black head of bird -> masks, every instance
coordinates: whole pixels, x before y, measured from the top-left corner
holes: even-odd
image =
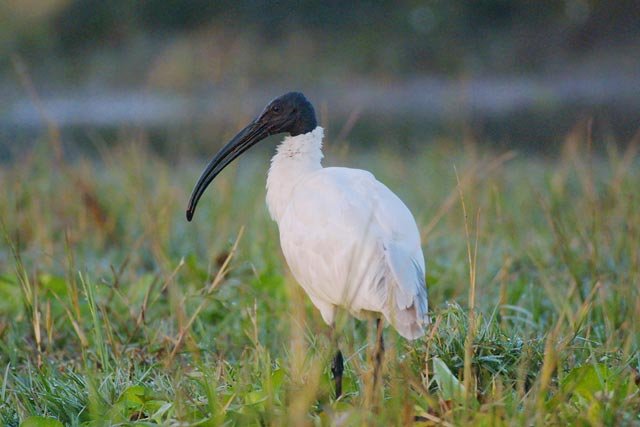
[[[187,220],[191,221],[195,212],[196,206],[207,187],[219,173],[235,159],[257,143],[269,136],[282,133],[288,133],[292,136],[305,134],[314,130],[317,126],[315,111],[312,105],[301,92],[289,92],[275,99],[268,104],[259,116],[243,129],[228,143],[224,146],[210,162],[195,185],[191,195],[186,213]]]

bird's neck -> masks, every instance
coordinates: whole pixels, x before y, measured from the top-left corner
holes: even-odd
[[[277,154],[272,158],[267,180],[267,204],[271,217],[278,223],[287,206],[292,192],[297,183],[307,175],[322,168],[321,161],[323,157],[322,150],[323,128],[319,126],[312,131],[305,134],[286,137],[277,148]]]

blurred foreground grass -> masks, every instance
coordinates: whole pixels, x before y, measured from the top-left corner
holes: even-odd
[[[71,425],[131,424],[206,425],[409,425],[455,424],[460,425],[640,425],[640,354],[640,173],[636,143],[621,151],[610,145],[594,156],[587,136],[578,131],[568,137],[556,161],[512,153],[491,153],[472,144],[437,142],[416,153],[398,155],[389,149],[355,154],[327,140],[328,163],[369,168],[410,206],[422,230],[434,327],[424,339],[409,343],[388,328],[384,392],[372,394],[369,346],[373,338],[367,323],[342,319],[342,348],[347,360],[344,399],[334,403],[328,366],[332,352],[326,326],[288,272],[280,252],[276,225],[269,220],[264,203],[264,181],[268,163],[260,150],[223,173],[203,199],[193,224],[183,218],[188,195],[206,160],[163,159],[141,142],[124,143],[92,160],[66,162],[45,144],[0,168],[0,216],[3,235],[0,256],[0,421],[11,426],[25,420],[42,426],[46,417]],[[469,312],[471,283],[475,288],[475,309]],[[460,206],[463,195],[467,220]]]

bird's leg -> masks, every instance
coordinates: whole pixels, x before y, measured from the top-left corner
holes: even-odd
[[[333,325],[331,331],[331,341],[334,347],[338,349],[332,361],[331,370],[335,384],[335,398],[336,400],[340,398],[342,394],[342,382],[344,367],[344,363],[343,356],[340,350],[338,342],[337,335],[335,331],[335,325]]]
[[[379,317],[376,321],[376,347],[374,353],[374,372],[373,389],[376,390],[377,386],[378,379],[380,375],[384,353],[383,326],[383,321]]]
[[[335,384],[335,396],[336,400],[340,398],[342,393],[342,380],[343,376],[344,364],[343,357],[339,348],[332,361],[331,370]]]

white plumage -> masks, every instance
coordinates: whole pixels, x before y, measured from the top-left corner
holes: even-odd
[[[267,203],[271,216],[278,224],[282,249],[287,262],[294,276],[307,293],[327,324],[333,325],[336,309],[341,306],[358,318],[366,317],[369,312],[380,313],[405,338],[414,339],[423,335],[425,326],[429,321],[424,259],[418,229],[412,214],[400,199],[370,173],[362,170],[337,167],[323,168],[321,164],[323,129],[317,126],[312,132],[284,138],[272,160],[267,181]]]
[[[414,339],[423,335],[429,319],[427,315],[427,292],[425,282],[425,265],[420,243],[420,235],[413,216],[398,197],[366,171],[344,168],[323,168],[321,164],[323,129],[317,126],[314,107],[301,92],[289,92],[271,101],[259,115],[218,151],[202,173],[191,194],[186,212],[187,220],[192,220],[198,202],[207,187],[224,168],[243,153],[268,136],[283,133],[289,134],[279,146],[272,160],[267,181],[267,203],[271,216],[278,224],[282,249],[291,270],[327,323],[333,327],[337,307],[343,307],[356,317],[374,316],[377,320],[377,331],[373,385],[375,389],[381,370],[384,348],[381,317],[385,317],[405,338]],[[339,345],[331,366],[337,399],[341,396],[344,360]]]

